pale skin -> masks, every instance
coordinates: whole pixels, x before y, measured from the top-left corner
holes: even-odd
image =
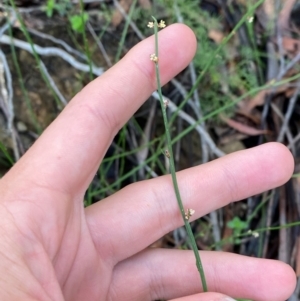
[[[156,88],[154,66],[148,57],[154,51],[154,38],[150,37],[137,45],[115,66],[87,86],[76,96],[23,157],[0,181],[0,300],[45,301],[97,301],[102,300],[117,301],[139,301],[162,299],[182,301],[200,301],[223,300],[227,296],[266,301],[282,301],[292,294],[295,287],[295,274],[289,266],[278,261],[250,258],[238,255],[218,252],[200,252],[210,293],[202,293],[200,281],[195,265],[194,256],[191,251],[152,249],[147,247],[162,236],[183,224],[177,205],[170,176],[166,176],[133,184],[104,200],[85,209],[83,205],[83,196],[115,134]],[[281,185],[289,179],[293,171],[293,159],[289,151],[281,144],[270,143],[262,146],[232,154],[204,165],[178,172],[179,185],[185,207],[194,209],[193,220],[230,203]],[[190,63],[196,48],[195,36],[187,26],[175,24],[159,32],[160,53],[159,58],[162,83],[166,83]]]

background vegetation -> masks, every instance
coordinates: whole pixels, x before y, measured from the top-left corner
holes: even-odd
[[[164,96],[170,100],[169,109],[177,170],[204,163],[234,151],[251,147],[270,141],[278,141],[287,145],[295,157],[295,175],[285,186],[225,207],[202,218],[192,224],[199,249],[228,251],[258,257],[277,258],[292,265],[300,276],[300,254],[299,225],[300,207],[299,156],[300,124],[299,119],[300,61],[300,5],[294,0],[234,0],[230,1],[172,0],[123,0],[119,1],[89,0],[6,0],[0,6],[0,169],[1,176],[18,160],[67,104],[69,100],[91,80],[109,68],[125,55],[128,50],[151,33],[146,26],[152,15],[165,20],[167,24],[181,22],[190,26],[198,38],[198,50],[194,60],[185,70],[163,88]],[[167,172],[167,161],[162,151],[164,143],[164,132],[160,110],[157,101],[158,97],[155,92],[117,135],[87,192],[85,198],[86,206],[104,198],[130,183],[158,176]],[[185,232],[179,228],[155,243],[152,247],[189,248]],[[299,300],[300,284],[290,300]]]

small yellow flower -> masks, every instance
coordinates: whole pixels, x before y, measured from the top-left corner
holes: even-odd
[[[162,20],[158,23],[158,27],[161,28],[165,28],[166,26],[165,22],[166,21]]]
[[[152,28],[154,27],[154,22],[148,22],[148,23],[147,27]]]
[[[158,58],[155,54],[151,54],[150,56],[150,60],[154,62],[154,63],[158,63]]]

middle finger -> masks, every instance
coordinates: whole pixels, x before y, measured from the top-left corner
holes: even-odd
[[[95,244],[99,252],[106,258],[111,257],[118,262],[142,250],[167,233],[183,224],[182,218],[177,203],[170,175],[130,185],[108,198],[91,206],[86,209],[87,221]],[[177,174],[180,191],[185,209],[190,208],[195,210],[192,220],[198,218],[231,202],[246,198],[250,196],[281,185],[289,179],[293,170],[293,159],[289,151],[283,145],[276,143],[269,143],[264,145],[232,154],[203,165],[182,171]]]

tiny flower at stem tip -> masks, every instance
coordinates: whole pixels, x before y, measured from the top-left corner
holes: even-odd
[[[152,28],[154,27],[154,22],[148,22],[148,23],[147,27]]]
[[[158,27],[161,28],[165,28],[166,26],[165,22],[166,21],[162,20],[158,23]]]
[[[162,20],[158,23],[156,23],[158,28],[165,28],[166,26],[165,22],[166,21]],[[154,22],[148,22],[147,27],[152,28],[154,28],[154,24],[155,26]]]

